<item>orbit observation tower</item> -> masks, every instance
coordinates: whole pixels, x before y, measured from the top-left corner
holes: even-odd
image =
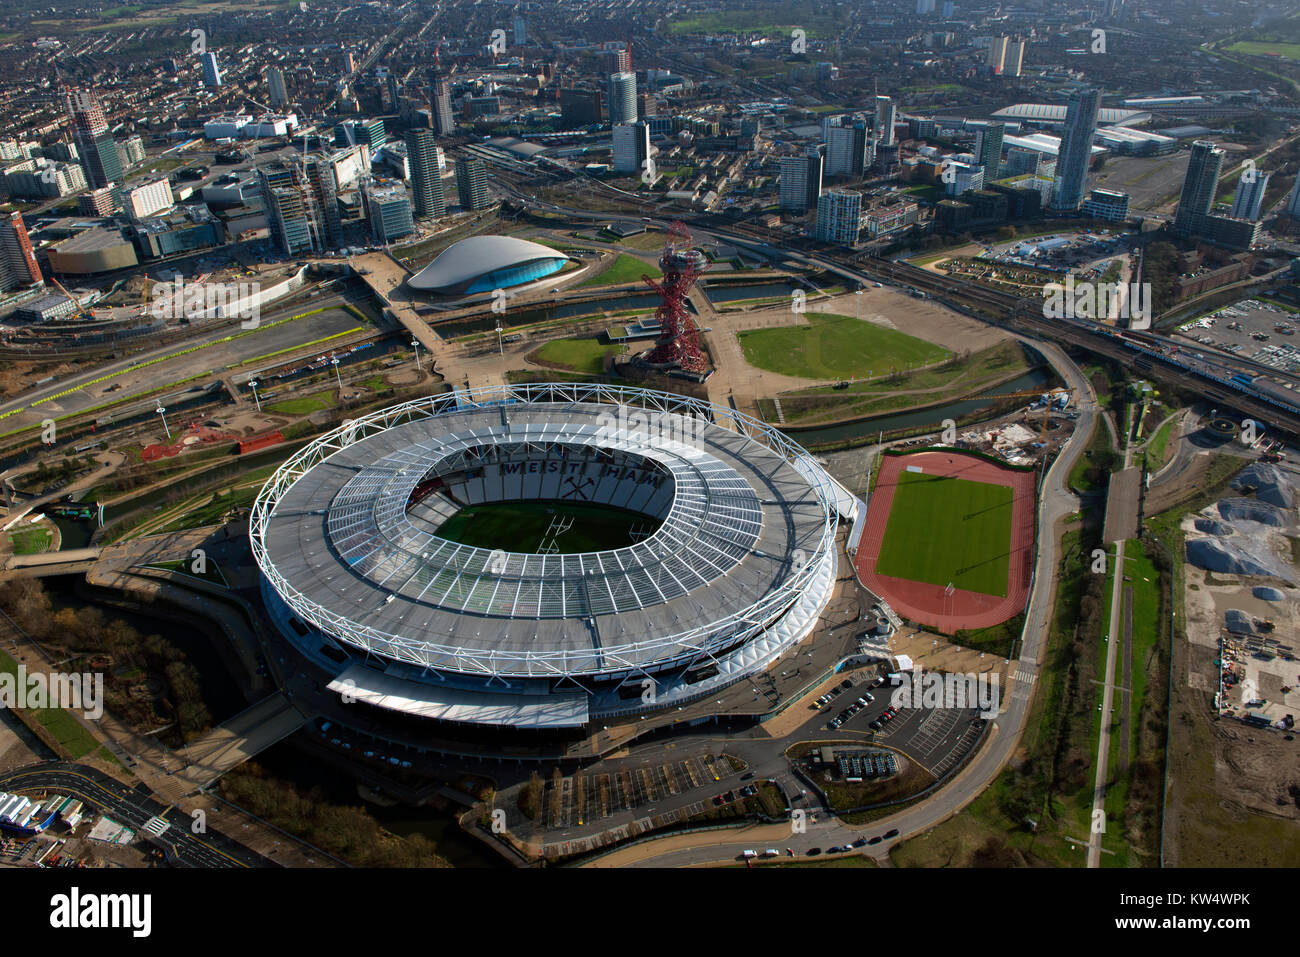
[[[651,365],[677,368],[691,372],[704,372],[708,365],[700,347],[698,328],[687,307],[687,297],[691,287],[700,274],[702,255],[693,249],[690,232],[681,221],[671,223],[660,265],[663,275],[660,281],[643,274],[642,280],[662,299],[655,313],[660,327],[660,334],[655,346],[644,359]]]

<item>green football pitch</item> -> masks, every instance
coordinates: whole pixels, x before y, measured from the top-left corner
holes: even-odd
[[[1006,596],[1008,580],[1013,491],[1010,487],[906,471],[900,473],[876,569],[879,574],[942,586],[953,584],[956,588],[991,595]]]
[[[525,553],[536,553],[552,536],[559,553],[566,554],[617,549],[632,544],[640,533],[652,533],[660,523],[642,514],[602,505],[556,501],[490,503],[463,509],[439,527],[437,533],[441,538],[475,547]],[[570,525],[566,530],[548,534],[555,522],[555,526]]]

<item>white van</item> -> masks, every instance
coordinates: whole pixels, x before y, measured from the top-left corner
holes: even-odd
[[[742,852],[742,857],[746,859],[755,858],[758,856],[757,852],[751,849],[747,849]]]

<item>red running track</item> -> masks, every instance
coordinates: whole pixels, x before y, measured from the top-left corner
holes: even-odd
[[[945,450],[882,457],[881,469],[870,500],[865,527],[855,561],[856,571],[866,587],[889,603],[900,616],[950,634],[958,630],[988,627],[1006,621],[1024,609],[1028,598],[1032,569],[1036,496],[1035,472],[1010,469],[976,456]],[[952,477],[1010,487],[1013,493],[1007,596],[1003,597],[959,589],[945,597],[945,587],[876,573],[876,567],[900,474],[910,467],[920,468],[925,474]]]

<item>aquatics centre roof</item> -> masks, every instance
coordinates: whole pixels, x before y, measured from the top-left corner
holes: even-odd
[[[445,293],[464,292],[485,276],[506,271],[525,270],[530,266],[553,271],[568,261],[568,257],[558,250],[533,242],[514,237],[490,235],[469,237],[452,244],[440,253],[429,265],[406,281],[413,289]]]

